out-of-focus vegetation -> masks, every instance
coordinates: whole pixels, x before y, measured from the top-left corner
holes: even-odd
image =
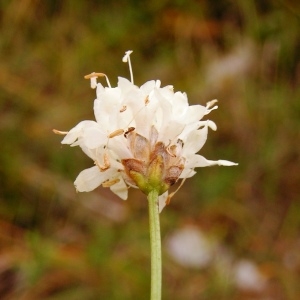
[[[110,191],[100,188],[91,193],[77,194],[72,183],[80,171],[91,166],[92,162],[78,149],[59,145],[61,138],[51,133],[53,128],[68,130],[83,119],[93,119],[93,100],[95,96],[83,76],[93,71],[106,73],[114,85],[118,76],[129,77],[128,67],[120,61],[125,51],[132,48],[135,82],[139,85],[150,79],[160,79],[164,85],[173,84],[175,90],[186,91],[192,104],[203,103],[215,98],[219,99],[219,109],[208,116],[218,124],[218,132],[211,132],[201,154],[210,159],[226,159],[239,162],[239,167],[216,167],[199,169],[197,175],[188,181],[161,215],[164,264],[163,299],[299,299],[300,289],[300,196],[300,6],[297,0],[180,1],[159,0],[147,1],[12,0],[0,2],[1,29],[0,42],[0,130],[1,138],[0,171],[0,298],[29,300],[40,299],[58,300],[65,299],[148,299],[150,282],[147,203],[145,196],[138,191],[131,191],[129,200],[125,202],[114,197]],[[175,231],[188,226],[200,230],[211,242],[212,260],[203,267],[180,264],[170,256],[167,240]],[[253,275],[250,268],[243,270],[245,285],[241,284],[235,271],[237,263],[246,260],[252,263],[260,277]]]

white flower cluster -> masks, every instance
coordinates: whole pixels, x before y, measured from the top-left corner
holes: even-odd
[[[192,176],[196,173],[194,168],[216,165],[232,166],[236,164],[225,160],[211,161],[196,153],[201,149],[207,139],[208,127],[216,131],[216,124],[209,120],[201,121],[202,118],[216,108],[216,100],[211,101],[205,106],[197,105],[189,106],[186,93],[174,92],[172,86],[161,87],[161,82],[152,80],[147,82],[140,87],[133,84],[133,80],[129,55],[132,51],[127,51],[123,59],[124,62],[129,62],[131,77],[131,81],[119,76],[117,87],[111,87],[106,75],[98,72],[85,76],[91,80],[91,87],[96,89],[97,97],[94,102],[94,112],[96,121],[82,121],[68,132],[55,132],[67,135],[62,139],[62,144],[77,145],[95,162],[95,166],[81,172],[75,181],[76,191],[83,192],[91,191],[101,185],[109,188],[122,199],[127,199],[128,187],[137,187],[147,194],[156,179],[160,181],[158,190],[160,195],[160,210],[165,205],[168,195],[168,188],[179,179],[184,179]],[[97,82],[99,76],[105,76],[107,80],[108,88]]]

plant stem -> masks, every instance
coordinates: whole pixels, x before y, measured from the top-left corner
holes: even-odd
[[[162,273],[162,269],[161,246],[160,227],[159,216],[158,197],[158,193],[155,189],[148,194],[149,215],[150,233],[151,255],[151,300],[161,300]]]

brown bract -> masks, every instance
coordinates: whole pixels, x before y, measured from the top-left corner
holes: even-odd
[[[127,137],[130,151],[133,154],[133,158],[123,159],[122,163],[124,167],[128,183],[138,187],[140,189],[147,195],[151,190],[157,190],[159,194],[162,194],[168,190],[178,179],[184,167],[184,159],[180,156],[182,145],[180,141],[171,145],[164,145],[164,143],[157,141],[158,137],[158,133],[154,126],[152,126],[149,140],[143,136],[134,131],[129,132],[126,137]]]

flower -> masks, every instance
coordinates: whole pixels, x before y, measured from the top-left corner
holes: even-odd
[[[129,187],[138,188],[147,195],[154,188],[159,194],[159,205],[160,211],[170,200],[172,194],[168,195],[168,188],[181,179],[185,179],[195,174],[195,168],[216,165],[232,166],[237,164],[225,160],[211,161],[196,153],[202,148],[207,139],[208,127],[216,131],[216,124],[209,120],[202,120],[202,118],[216,108],[216,100],[208,102],[206,106],[198,105],[189,106],[186,93],[174,92],[172,86],[161,87],[161,82],[152,80],[139,87],[134,85],[130,57],[131,51],[127,51],[122,61],[129,63],[131,81],[119,76],[117,87],[112,88],[106,74],[94,72],[84,77],[91,80],[91,88],[96,88],[97,97],[94,102],[94,112],[96,121],[82,121],[68,132],[56,131],[54,133],[65,134],[62,144],[68,144],[72,146],[80,146],[84,153],[94,161],[95,166],[80,172],[74,183],[78,192],[89,192],[101,185],[109,188],[122,199],[127,199]],[[97,77],[105,77],[107,82],[107,88],[97,81]]]

